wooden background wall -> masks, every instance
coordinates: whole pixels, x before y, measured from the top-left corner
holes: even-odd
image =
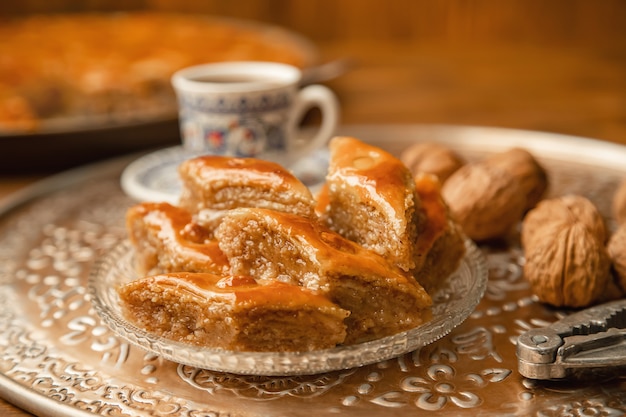
[[[404,122],[488,125],[551,131],[593,137],[626,143],[626,0],[0,0],[0,15],[16,15],[35,12],[136,10],[147,9],[200,13],[261,21],[282,26],[302,34],[320,47],[322,60],[347,57],[356,63],[347,76],[329,83],[341,97],[343,123],[389,123]]]
[[[151,9],[211,14],[264,21],[291,28],[316,41],[354,38],[406,42],[414,42],[438,40],[461,44],[502,41],[526,43],[547,42],[557,45],[601,46],[616,40],[626,41],[626,1],[620,0],[425,0],[173,0],[7,0],[0,2],[0,16],[38,12]]]

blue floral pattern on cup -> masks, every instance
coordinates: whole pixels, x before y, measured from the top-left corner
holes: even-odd
[[[219,155],[229,155],[241,157],[254,157],[268,151],[283,151],[286,147],[286,133],[284,129],[285,123],[291,104],[289,97],[283,91],[276,94],[264,94],[251,100],[250,97],[239,97],[232,99],[221,97],[214,100],[209,100],[201,96],[183,98],[180,102],[181,110],[181,133],[186,139],[188,148]],[[216,114],[220,116],[211,116]]]

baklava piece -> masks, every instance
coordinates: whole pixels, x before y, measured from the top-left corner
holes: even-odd
[[[327,183],[326,195],[321,200],[328,205],[318,208],[324,221],[330,228],[346,238],[372,250],[403,270],[408,271],[419,267],[423,257],[415,251],[415,242],[425,226],[426,218],[416,191],[413,175],[401,161],[385,151],[350,137],[334,137],[330,143],[330,160]]]
[[[231,209],[241,207],[256,207],[297,214],[306,217],[314,216],[315,201],[309,189],[289,171],[276,163],[252,158],[237,158],[221,156],[202,156],[183,162],[178,169],[183,186],[179,205],[194,214],[200,223],[210,228],[216,227],[224,214]]]
[[[240,351],[307,351],[334,347],[344,341],[346,334],[344,319],[349,313],[322,296],[300,287],[276,281],[260,285],[250,276],[222,276],[206,273],[188,273],[180,272],[146,277],[128,283],[119,288],[119,292],[126,317],[140,328],[168,339],[196,345]]]
[[[217,241],[212,237],[212,233],[194,222],[190,213],[185,210],[167,203],[156,203],[146,202],[131,207],[126,214],[126,226],[131,244],[134,246],[137,272],[143,275],[152,272],[174,272],[179,271],[222,273],[228,268],[228,261],[219,248]]]
[[[293,214],[253,208],[232,209],[215,232],[222,250],[229,259],[232,275],[252,275],[261,282],[276,281],[288,283],[321,293],[351,314],[346,320],[348,331],[345,343],[357,343],[389,335],[415,327],[425,321],[430,314],[431,298],[413,277],[390,264],[381,256],[339,235],[318,222]]]
[[[425,258],[422,266],[411,271],[420,284],[429,292],[435,289],[438,283],[454,272],[458,267],[466,251],[464,237],[460,228],[449,215],[449,211],[441,195],[441,184],[437,177],[431,174],[422,173],[415,176],[416,189],[421,201],[427,220],[425,227],[416,242],[415,250],[418,255]]]

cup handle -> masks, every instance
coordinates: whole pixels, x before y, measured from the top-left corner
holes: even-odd
[[[339,121],[339,106],[338,101],[334,93],[327,87],[320,85],[310,85],[303,88],[298,92],[291,116],[288,140],[288,152],[290,156],[288,164],[292,164],[306,155],[316,150],[325,146],[327,142],[335,132]],[[319,106],[321,113],[321,124],[318,130],[312,138],[302,138],[298,133],[298,125],[301,121],[306,111]]]

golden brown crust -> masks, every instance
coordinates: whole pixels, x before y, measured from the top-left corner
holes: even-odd
[[[163,272],[173,272],[180,271],[222,273],[228,266],[228,261],[209,232],[193,222],[191,214],[185,210],[167,203],[141,203],[130,208],[126,215],[126,222],[129,238],[136,251],[137,268],[140,273],[145,274],[152,270]]]
[[[414,243],[414,250],[417,256],[423,258],[427,255],[435,243],[446,231],[449,221],[448,209],[441,195],[441,185],[437,177],[431,174],[422,173],[415,176],[415,188],[421,202],[421,208],[426,219],[423,229],[417,238]],[[423,265],[421,261],[417,265]]]
[[[343,236],[384,257],[390,262],[407,271],[418,266],[419,258],[415,256],[414,243],[424,227],[425,220],[412,174],[401,161],[385,151],[350,137],[334,137],[330,143],[330,163],[327,179],[326,195],[328,204],[323,211],[322,217],[328,226]]]
[[[434,289],[440,280],[455,270],[464,254],[464,237],[450,217],[442,197],[440,182],[434,175],[420,174],[414,177],[398,159],[383,151],[352,138],[342,137],[331,141],[331,161],[327,184],[318,198],[318,206],[306,187],[281,166],[267,161],[216,156],[205,156],[186,161],[179,169],[184,185],[180,207],[159,203],[145,203],[128,210],[128,229],[146,269],[155,267],[171,273],[154,278],[143,278],[124,287],[133,289],[133,303],[124,298],[139,324],[167,337],[209,346],[213,343],[239,350],[282,350],[268,340],[293,333],[298,341],[284,349],[310,349],[368,341],[414,328],[431,318],[432,299],[422,284]],[[239,283],[247,282],[255,288],[243,291],[245,285],[222,292],[216,281],[236,276]],[[214,221],[198,225],[203,210],[217,215]],[[244,323],[247,330],[224,328],[224,317],[231,322]],[[198,275],[208,257],[218,270]],[[341,338],[336,337],[338,315],[343,326]],[[303,318],[299,330],[295,321],[286,319],[289,315]],[[329,305],[334,307],[332,318],[323,316]],[[379,239],[386,243],[379,254],[375,245]],[[151,315],[160,315],[157,324],[149,323]],[[332,328],[330,339],[322,334],[324,328]],[[212,332],[218,335],[218,342],[208,340]],[[203,310],[210,307],[217,313],[213,316]],[[218,300],[227,294],[230,304]],[[303,345],[305,338],[314,340],[311,345]],[[253,299],[243,302],[245,294],[252,295]],[[347,237],[330,228],[339,228]],[[198,327],[205,321],[208,327]]]
[[[416,241],[415,250],[424,260],[420,268],[416,268],[411,271],[415,277],[425,288],[429,292],[435,289],[439,283],[457,269],[466,251],[465,247],[464,236],[459,225],[450,217],[448,208],[442,198],[440,181],[433,175],[421,173],[416,176],[416,190],[420,198],[427,219],[425,228]]]
[[[283,283],[277,281],[260,285],[252,278],[247,276],[221,276],[205,273],[171,273],[142,278],[126,284],[119,289],[127,318],[137,325],[152,333],[174,340],[204,346],[242,351],[304,351],[331,348],[343,342],[346,336],[344,320],[349,313],[341,309],[324,297],[300,287]]]
[[[242,274],[255,276],[258,280],[271,281],[279,280],[321,292],[334,302],[351,313],[347,320],[348,332],[346,343],[358,342],[396,333],[416,326],[424,321],[432,301],[424,290],[410,275],[391,265],[383,257],[348,240],[319,223],[300,216],[263,209],[241,208],[230,211],[216,231],[220,247],[229,259],[233,275]]]
[[[284,167],[272,162],[250,158],[236,158],[220,156],[204,156],[187,160],[180,165],[179,172],[183,185],[179,205],[196,215],[196,220],[211,228],[216,227],[220,219],[228,210],[239,207],[257,207],[292,213],[307,217],[314,216],[315,201],[309,189]]]

